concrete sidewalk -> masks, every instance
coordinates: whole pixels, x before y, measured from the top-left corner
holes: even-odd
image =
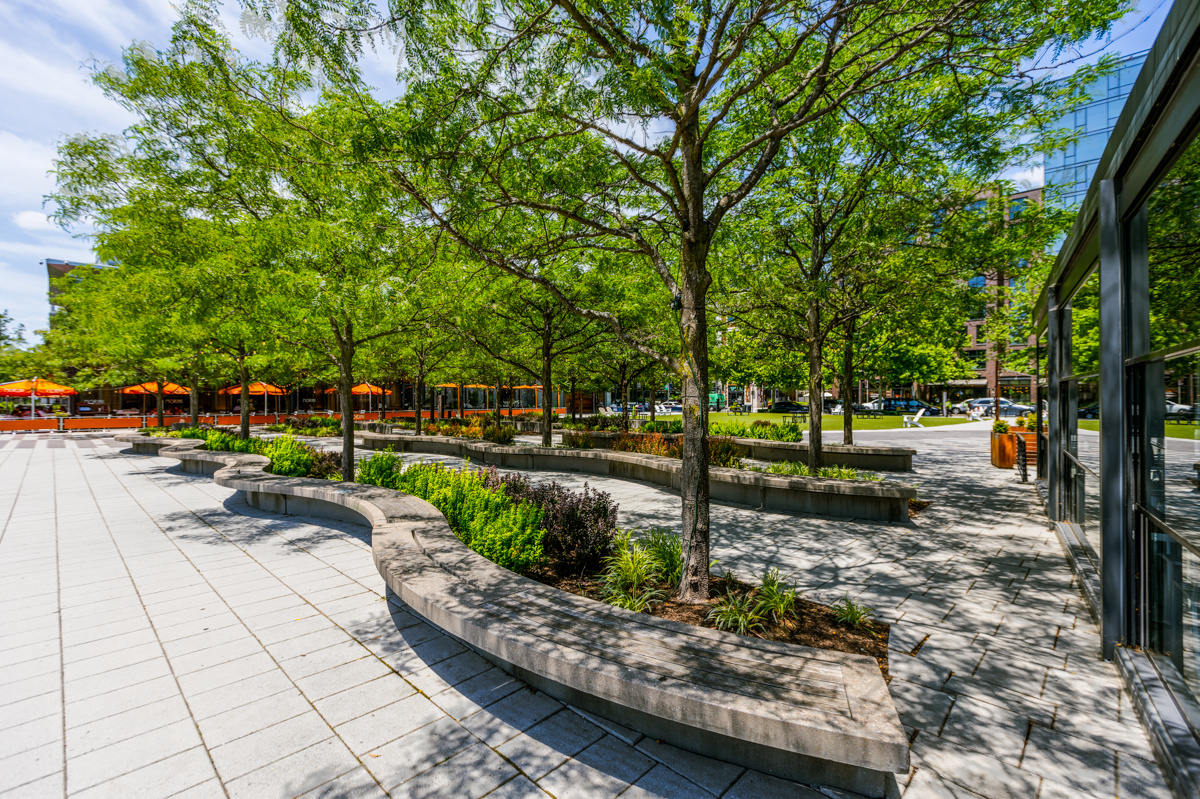
[[[206,478],[177,473],[171,460],[124,454],[105,441],[40,437],[0,442],[0,793],[6,796],[589,796],[840,797],[671,749],[580,713],[523,686],[383,595],[364,527],[261,514]],[[935,504],[910,525],[859,524],[714,505],[714,557],[746,578],[777,565],[816,598],[829,601],[849,592],[894,623],[891,690],[913,741],[913,770],[898,782],[906,797],[1160,797],[1168,794],[1111,666],[1097,660],[1098,637],[1030,488],[987,465],[985,434],[909,431],[920,454],[914,481]],[[619,500],[623,524],[678,526],[678,496],[627,480],[587,479]],[[580,475],[546,475],[582,486]]]

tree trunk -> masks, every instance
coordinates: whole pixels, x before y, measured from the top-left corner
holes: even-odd
[[[823,396],[824,392],[821,338],[817,334],[820,327],[820,308],[818,302],[812,302],[809,307],[808,314],[809,337],[808,342],[809,378],[808,383],[809,405],[809,430],[808,465],[810,470],[815,471],[824,465],[822,441]]]
[[[341,468],[343,480],[352,481],[355,473],[354,444],[353,373],[353,346],[342,345],[342,356],[339,360],[339,371],[338,394],[341,406],[342,436],[342,447]]]
[[[706,272],[698,273],[693,265],[690,269],[685,258],[681,320],[683,349],[681,369],[683,402],[682,464],[681,479],[683,572],[678,594],[680,601],[699,604],[708,601],[710,554],[708,400],[708,358],[705,296],[710,280]]]
[[[415,435],[422,435],[422,415],[424,388],[424,375],[419,375],[415,388],[414,406],[415,410]]]
[[[546,317],[546,323],[543,328],[542,345],[542,364],[541,375],[543,402],[542,427],[542,447],[552,447],[553,409],[552,376],[552,348],[551,329],[552,319]]]
[[[655,410],[657,390],[657,381],[651,383],[650,399],[649,404],[649,418],[652,425],[656,420],[656,410]]]
[[[165,423],[164,416],[164,380],[161,376],[157,378],[155,394],[156,398],[156,414],[158,427],[161,431]]]
[[[199,426],[199,392],[194,380],[192,380],[193,385],[189,389],[189,403],[190,425],[194,428]]]
[[[572,424],[576,423],[577,415],[577,406],[576,379],[573,374],[570,378],[569,388],[570,392],[570,416]]]
[[[460,421],[465,421],[465,413],[463,384],[459,384],[457,387],[458,395],[458,417]]]
[[[843,401],[843,445],[853,445],[853,397],[849,390],[849,386],[853,384],[853,340],[855,326],[853,320],[845,323],[845,341],[843,349],[842,378],[843,385],[847,388],[842,392],[846,395]]]
[[[248,370],[246,366],[244,348],[239,347],[238,366],[240,390],[239,394],[241,411],[240,415],[239,436],[244,440],[250,437],[249,429],[250,425],[249,419],[250,413],[248,383]]]
[[[622,419],[622,425],[624,432],[628,433],[630,428],[629,390],[629,382],[623,375],[621,385]]]

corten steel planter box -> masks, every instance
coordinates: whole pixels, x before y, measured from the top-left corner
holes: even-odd
[[[991,436],[991,462],[993,466],[1003,469],[1012,469],[1016,462],[1016,434],[1010,432],[1002,434],[993,432]]]

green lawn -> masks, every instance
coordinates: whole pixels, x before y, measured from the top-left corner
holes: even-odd
[[[852,427],[856,430],[872,430],[895,429],[902,427],[902,415],[873,418],[854,417]],[[783,414],[763,413],[736,415],[726,412],[713,412],[709,414],[710,421],[735,421],[748,424],[754,421],[763,420],[779,423],[783,421]],[[965,416],[953,416],[948,418],[940,417],[923,417],[920,422],[926,427],[960,424],[968,421]],[[843,429],[843,417],[839,415],[823,415],[823,429],[830,431]],[[676,415],[658,417],[665,419],[680,418]]]
[[[1166,423],[1165,426],[1166,437],[1200,441],[1200,426],[1194,425],[1175,423]],[[1097,431],[1099,430],[1099,420],[1078,420],[1078,428],[1083,429]]]

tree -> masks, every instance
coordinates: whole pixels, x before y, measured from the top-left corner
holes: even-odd
[[[7,381],[21,378],[24,361],[22,346],[25,342],[23,325],[14,325],[12,317],[5,310],[0,312],[0,381]]]
[[[632,336],[615,313],[603,307],[572,306],[584,317],[607,324],[630,345],[684,378],[683,532],[686,563],[679,596],[687,602],[708,600],[707,305],[712,278],[708,263],[715,236],[730,213],[754,193],[790,137],[816,121],[839,112],[848,101],[894,84],[926,84],[974,103],[1021,104],[1047,89],[1043,81],[1022,82],[1021,63],[1042,48],[1089,38],[1121,12],[1120,0],[1071,3],[1048,15],[1042,8],[989,0],[928,3],[898,9],[869,0],[644,4],[545,0],[472,8],[468,15],[457,5],[392,2],[383,12],[366,2],[321,3],[248,0],[266,29],[277,20],[279,55],[290,63],[318,58],[324,74],[355,98],[370,134],[369,156],[421,205],[427,218],[479,258],[570,301],[542,265],[567,253],[593,248],[637,256],[679,303],[677,348],[658,350]],[[375,33],[400,39],[406,49],[405,98],[387,109],[372,101],[353,61]]]
[[[513,370],[542,385],[542,447],[552,446],[555,363],[566,357],[585,351],[595,343],[601,333],[597,324],[574,313],[554,296],[535,285],[510,278],[491,282],[490,290],[480,288],[479,303],[466,324],[459,325],[459,333],[463,338]]]

